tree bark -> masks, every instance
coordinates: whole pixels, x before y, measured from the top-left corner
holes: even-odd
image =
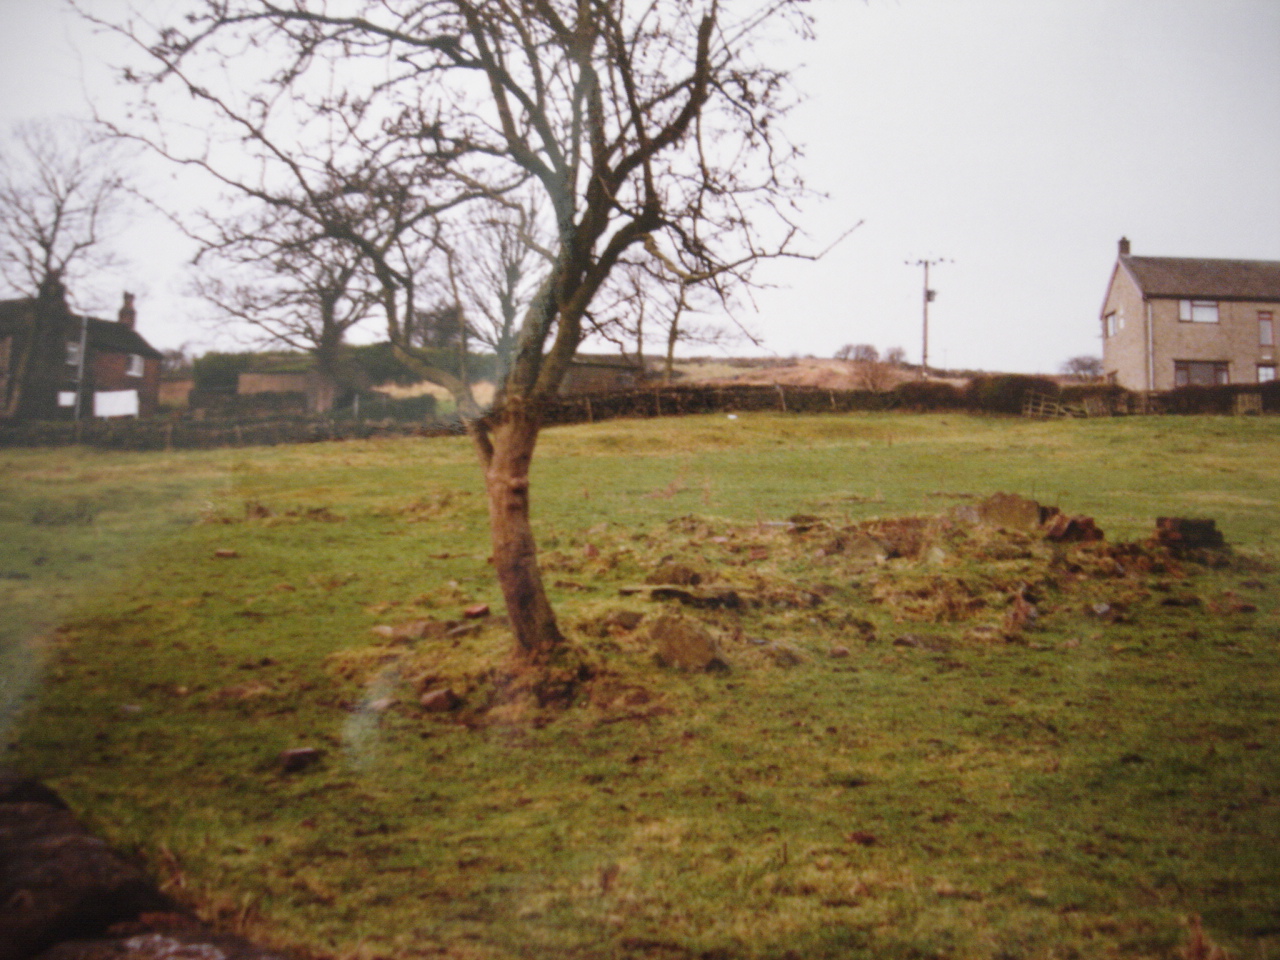
[[[565,641],[544,590],[530,517],[529,471],[540,425],[537,414],[526,409],[506,409],[475,425],[473,433],[484,469],[491,529],[492,557],[495,573],[504,597],[509,620],[515,635],[517,656],[525,665],[542,665],[551,661]]]

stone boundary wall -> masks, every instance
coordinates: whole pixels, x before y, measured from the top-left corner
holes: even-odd
[[[912,381],[893,391],[879,392],[776,385],[709,386],[672,386],[557,397],[547,405],[543,423],[548,426],[618,419],[768,411],[803,414],[866,412],[874,411],[1014,413],[1022,409],[1022,397],[1045,382],[1034,378],[1007,377],[999,381],[975,382],[966,391],[939,381]],[[447,436],[465,432],[457,417],[407,421],[388,419],[343,420],[293,417],[262,420],[123,420],[68,422],[24,422],[0,424],[0,447],[31,447],[81,444],[108,449],[151,450],[234,447],[366,438],[380,436]],[[1233,414],[1243,409],[1238,398],[1257,399],[1249,407],[1265,413],[1280,413],[1280,384],[1187,388],[1163,394],[1135,394],[1110,385],[1068,386],[1057,395],[1065,402],[1088,405],[1092,415],[1169,414]]]
[[[193,957],[202,960],[287,960],[286,954],[262,948],[239,936],[211,929],[180,903],[164,893],[140,865],[112,850],[90,833],[54,791],[39,782],[0,769],[0,919],[0,960],[176,960]]]

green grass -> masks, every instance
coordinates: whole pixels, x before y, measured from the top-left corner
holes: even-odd
[[[456,619],[469,603],[501,604],[490,572],[480,476],[466,440],[392,440],[187,454],[127,455],[72,451],[0,452],[0,648],[10,714],[5,761],[49,781],[112,842],[141,853],[171,888],[213,918],[268,941],[339,957],[580,958],[791,957],[1177,957],[1191,914],[1235,957],[1280,957],[1280,572],[1280,423],[1272,419],[1162,418],[1050,423],[948,416],[760,417],[601,423],[544,432],[534,470],[534,507],[548,583],[562,620],[600,670],[596,682],[565,712],[474,709],[492,695],[511,640],[496,619],[458,638],[391,644],[370,628],[421,618]],[[1094,516],[1111,540],[1145,538],[1157,515],[1213,516],[1236,550],[1230,566],[1118,570],[1105,553],[953,528],[934,530],[935,553],[868,568],[830,547],[840,530],[871,518],[938,514],[1000,489]],[[692,613],[719,634],[730,671],[692,676],[656,667],[645,632],[605,626],[617,609],[654,615],[663,605],[616,592],[641,581],[672,559],[768,600],[756,608]],[[417,693],[446,681],[469,696],[459,722],[420,711]],[[1026,583],[1042,615],[1033,630],[1006,630],[1010,597]],[[275,758],[294,745],[324,749],[319,767],[286,776]],[[803,512],[825,523],[799,536],[776,523]],[[968,597],[972,611],[948,620],[933,601]],[[1104,601],[1124,615],[1113,621],[1088,612]]]

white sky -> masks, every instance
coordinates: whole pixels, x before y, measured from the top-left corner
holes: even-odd
[[[800,84],[808,98],[787,129],[807,148],[807,178],[829,198],[812,205],[803,222],[819,249],[860,219],[866,223],[821,262],[771,264],[769,275],[781,288],[757,295],[758,314],[741,314],[774,354],[829,356],[845,342],[905,347],[912,361],[920,355],[921,270],[903,261],[947,257],[930,278],[939,295],[930,312],[930,360],[934,365],[1051,373],[1069,356],[1099,352],[1097,315],[1121,234],[1130,237],[1134,254],[1280,259],[1280,0],[816,0],[819,40],[804,47]],[[0,123],[49,115],[86,116],[86,89],[110,99],[95,66],[110,53],[54,0],[0,0]],[[81,294],[81,308],[111,317],[124,287],[139,292],[140,330],[159,348],[213,341],[192,319],[205,308],[182,298],[184,245],[158,220],[126,238],[131,268]]]

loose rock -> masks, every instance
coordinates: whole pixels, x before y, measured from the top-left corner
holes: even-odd
[[[303,747],[283,750],[279,756],[280,765],[284,772],[289,773],[300,772],[318,763],[322,756],[322,751],[313,747]]]
[[[649,635],[656,645],[656,655],[661,665],[692,672],[710,670],[727,666],[720,657],[717,641],[707,629],[695,621],[675,615],[665,615],[652,622]]]
[[[461,698],[450,688],[444,687],[427,691],[420,698],[420,705],[428,712],[448,712],[457,708],[461,702]]]

